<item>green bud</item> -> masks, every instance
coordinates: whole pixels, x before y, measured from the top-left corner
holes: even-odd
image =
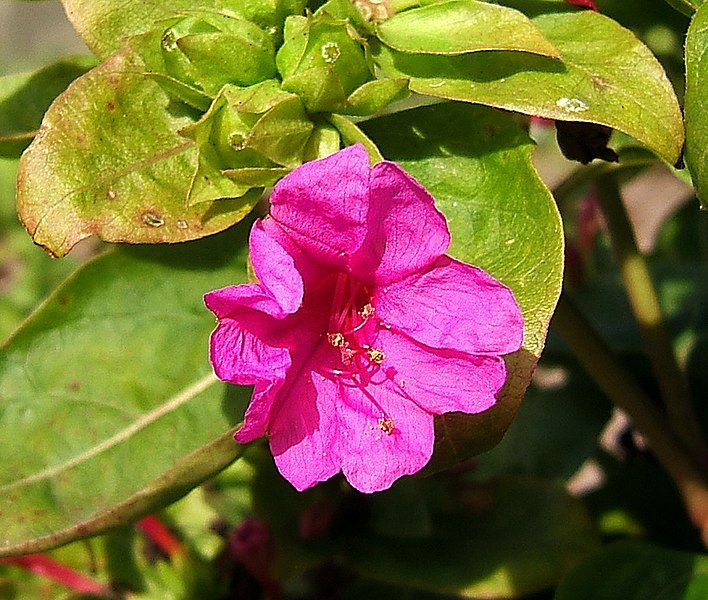
[[[183,129],[180,134],[195,140],[199,148],[199,163],[192,182],[188,202],[192,204],[243,195],[252,188],[267,185],[302,162],[306,146],[314,126],[307,116],[302,103],[297,95],[283,91],[275,79],[244,88],[225,86],[215,99],[210,108],[198,122]]]
[[[271,38],[277,47],[282,43],[283,26],[286,18],[291,15],[298,15],[304,12],[306,4],[305,0],[225,0],[224,6],[257,25],[265,31]]]
[[[320,159],[328,156],[340,150],[341,144],[341,138],[337,129],[330,124],[325,122],[316,124],[314,129],[307,143],[304,153],[304,162]]]
[[[278,69],[283,79],[283,89],[298,94],[310,112],[335,112],[345,106],[348,95],[374,77],[367,62],[363,46],[355,30],[345,21],[335,19],[325,13],[307,17],[291,16],[285,21],[284,43],[278,52],[276,60]]]
[[[316,11],[315,15],[326,14],[336,19],[346,20],[354,26],[358,31],[364,35],[371,36],[375,35],[375,29],[372,17],[372,10],[362,9],[357,9],[357,2],[361,0],[328,0]],[[368,3],[371,0],[363,0]]]
[[[164,74],[190,87],[200,90],[213,97],[226,84],[249,86],[275,76],[274,47],[270,36],[256,25],[238,15],[228,15],[217,12],[201,11],[161,23],[169,25],[162,30],[159,42]]]

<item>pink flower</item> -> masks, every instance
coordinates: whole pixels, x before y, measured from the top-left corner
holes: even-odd
[[[371,492],[388,488],[399,477],[419,471],[431,459],[434,442],[434,415],[452,411],[478,413],[492,407],[507,375],[503,355],[520,349],[523,332],[523,319],[511,291],[482,270],[460,262],[444,254],[451,241],[446,221],[425,189],[393,162],[383,162],[371,167],[365,149],[357,144],[327,158],[300,166],[276,186],[271,196],[271,216],[255,223],[250,236],[251,261],[259,283],[227,287],[205,295],[206,305],[220,320],[211,338],[211,361],[219,378],[233,383],[254,386],[253,396],[236,439],[243,444],[266,434],[279,471],[300,491],[341,472],[357,490]]]

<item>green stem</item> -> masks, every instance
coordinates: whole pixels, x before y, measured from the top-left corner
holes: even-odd
[[[708,546],[708,482],[679,440],[665,426],[663,413],[654,404],[631,374],[623,368],[620,362],[564,291],[553,320],[553,326],[566,342],[576,358],[610,399],[631,418],[635,426],[645,437],[654,454],[675,482],[682,496],[691,520],[701,531],[704,541]]]
[[[703,439],[698,420],[694,412],[690,390],[678,364],[671,340],[665,326],[657,292],[652,280],[646,260],[637,247],[635,235],[622,199],[616,174],[612,173],[597,179],[598,195],[609,230],[612,243],[620,268],[628,297],[645,342],[646,350],[650,360],[672,428],[682,441],[694,454],[701,465],[708,465],[708,447]]]

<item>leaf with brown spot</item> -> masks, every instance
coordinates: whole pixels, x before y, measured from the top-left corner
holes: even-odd
[[[260,196],[256,191],[238,199],[189,207],[186,202],[191,177],[196,167],[197,150],[193,142],[178,135],[178,130],[194,121],[194,114],[187,106],[171,100],[158,84],[143,74],[140,61],[129,50],[124,50],[77,80],[53,103],[46,115],[39,133],[22,158],[18,180],[18,212],[23,223],[34,240],[56,256],[64,256],[79,240],[94,234],[109,242],[150,243],[180,242],[199,238],[219,231],[242,219],[251,209]]]

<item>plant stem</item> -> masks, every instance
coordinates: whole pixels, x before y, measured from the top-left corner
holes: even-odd
[[[620,268],[629,300],[644,339],[645,345],[670,423],[675,433],[693,453],[701,466],[708,466],[708,447],[703,439],[698,421],[693,408],[690,390],[677,362],[670,336],[666,330],[657,292],[652,280],[645,258],[638,249],[633,229],[623,202],[616,174],[612,173],[597,179],[598,195],[609,230],[612,243]]]
[[[681,443],[664,425],[665,418],[661,410],[650,399],[632,375],[622,367],[620,362],[564,291],[561,297],[552,324],[570,347],[576,358],[614,404],[627,413],[637,428],[645,437],[654,454],[675,482],[682,496],[691,520],[701,532],[705,544],[708,545],[708,482]]]

